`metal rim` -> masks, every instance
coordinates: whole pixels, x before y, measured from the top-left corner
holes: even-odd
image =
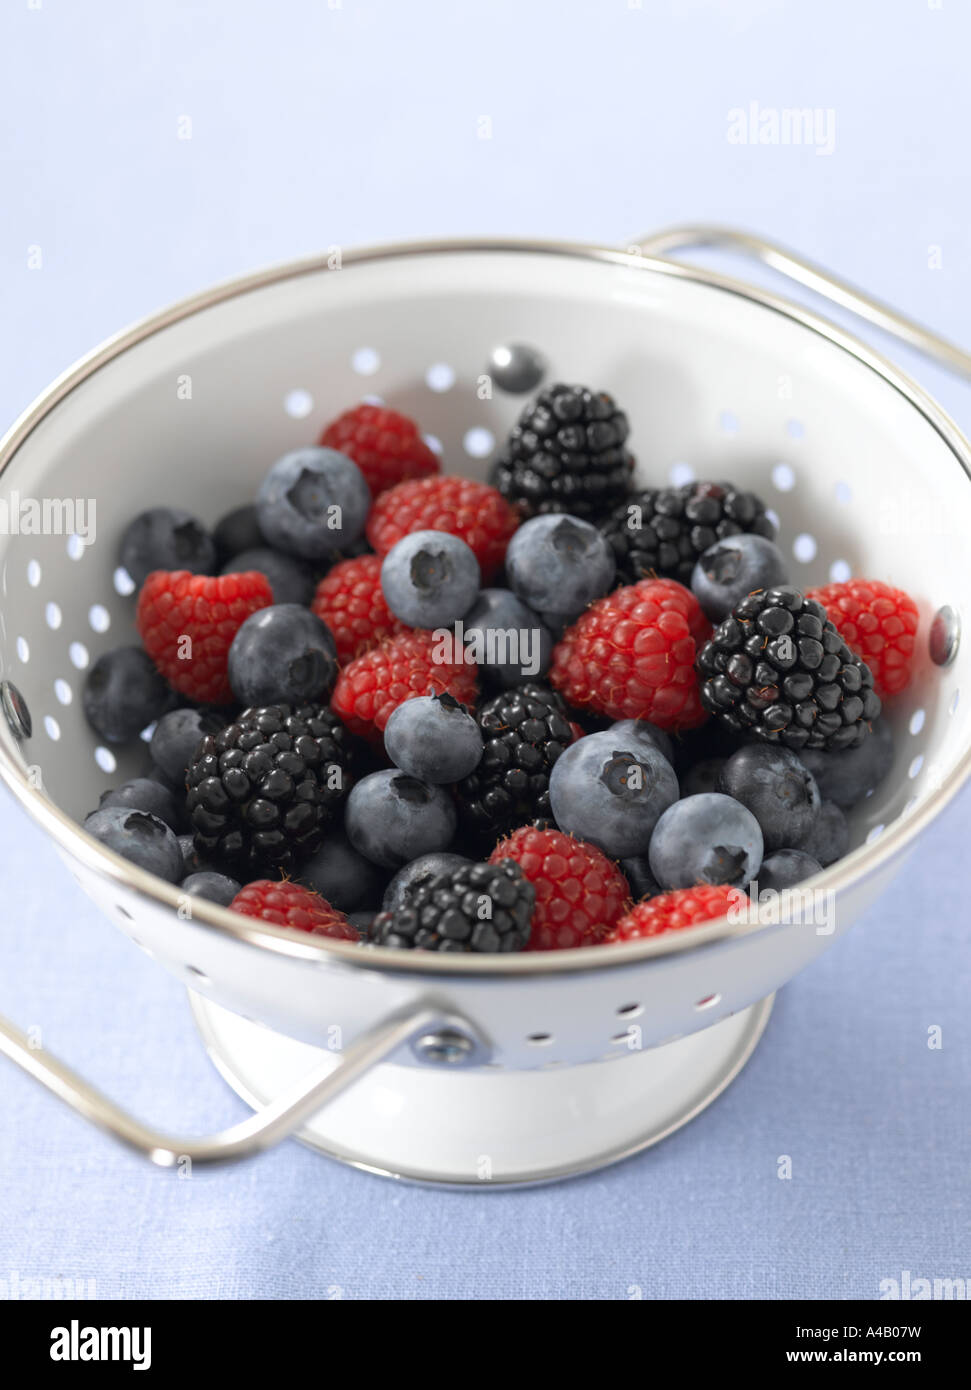
[[[331,941],[255,922],[200,899],[193,912],[195,926],[293,958],[313,960],[340,968],[388,971],[417,977],[522,978],[634,966],[650,958],[696,950],[722,940],[771,929],[777,923],[732,924],[726,918],[606,951],[577,949],[467,960],[429,952],[427,961],[412,960],[412,953]],[[382,244],[343,253],[341,274],[354,265],[404,257],[497,252],[561,256],[685,279],[737,297],[779,314],[836,346],[874,372],[915,407],[946,444],[957,463],[971,482],[971,445],[948,414],[906,374],[855,336],[780,296],[712,271],[602,246],[499,238]],[[41,422],[70,392],[121,354],[169,326],[230,299],[297,277],[329,271],[328,257],[320,256],[291,262],[222,283],[159,312],[114,335],[59,376],[14,423],[0,441],[0,477],[6,471],[21,445]],[[0,776],[34,820],[46,830],[61,849],[93,871],[173,911],[178,909],[178,889],[107,850],[30,783],[5,740],[0,736]],[[818,884],[836,892],[866,879],[895,857],[942,811],[971,773],[971,744],[942,783],[904,819],[898,816],[875,843],[861,846],[818,876]]]
[[[697,1099],[668,1124],[647,1131],[626,1142],[593,1154],[581,1162],[548,1169],[539,1173],[511,1174],[496,1182],[476,1182],[410,1169],[392,1170],[333,1149],[305,1130],[297,1130],[290,1137],[320,1155],[361,1172],[414,1185],[458,1192],[519,1190],[548,1185],[588,1174],[629,1159],[656,1145],[677,1132],[705,1111],[737,1078],[751,1059],[768,1025],[776,997],[774,993],[748,1007],[748,1024],[744,1033],[729,1055],[725,1067]],[[188,995],[192,1017],[211,1063],[228,1086],[253,1110],[261,1109],[271,1098],[258,1095],[234,1071],[226,1054],[219,1047],[205,1006],[207,1001],[190,989]]]

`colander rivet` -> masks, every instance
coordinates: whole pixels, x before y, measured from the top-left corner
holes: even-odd
[[[476,1050],[476,1045],[472,1039],[462,1033],[452,1030],[443,1030],[423,1035],[414,1042],[414,1051],[419,1060],[431,1064],[453,1066],[466,1064],[472,1057]]]
[[[948,605],[944,605],[937,612],[932,622],[929,639],[929,650],[932,661],[937,665],[942,667],[951,663],[956,656],[960,637],[960,620],[957,613]]]
[[[8,724],[15,738],[20,739],[30,738],[32,733],[32,722],[29,710],[23,696],[14,684],[6,679],[0,682],[0,701]]]
[[[545,360],[537,350],[522,344],[498,345],[490,355],[487,371],[498,388],[510,394],[522,394],[534,389],[542,379],[546,370]]]

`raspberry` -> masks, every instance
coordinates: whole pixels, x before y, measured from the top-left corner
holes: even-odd
[[[630,897],[628,884],[621,870],[596,847],[555,830],[527,826],[518,829],[496,846],[488,861],[495,864],[509,858],[518,863],[528,881],[535,886],[536,896],[530,940],[526,948],[531,951],[565,949],[599,944],[621,915]]]
[[[175,690],[203,704],[231,704],[233,697],[228,678],[227,661],[229,648],[240,626],[252,613],[274,604],[270,584],[263,574],[252,570],[212,578],[184,571],[156,571],[148,576],[139,595],[135,622],[147,654]]]
[[[312,610],[327,626],[335,640],[338,660],[343,666],[382,641],[406,631],[406,626],[391,613],[381,587],[381,557],[369,554],[338,562],[319,583],[312,604]]]
[[[364,475],[373,497],[403,481],[421,478],[438,473],[440,464],[437,457],[422,438],[417,424],[408,417],[396,411],[371,404],[362,403],[338,417],[327,426],[320,437],[319,445],[340,451],[353,460]]]
[[[744,902],[747,896],[738,889],[726,884],[699,884],[692,887],[673,890],[638,903],[617,922],[606,938],[608,944],[627,942],[656,936],[669,931],[681,929],[725,915],[734,904]]]
[[[690,729],[703,723],[708,716],[701,705],[694,665],[698,647],[707,638],[711,630],[694,595],[677,582],[666,579],[647,579],[617,590],[591,605],[555,646],[549,680],[573,708],[593,710],[614,720],[630,718],[645,719],[665,730]]]
[[[473,664],[440,660],[439,643],[430,632],[415,630],[402,633],[357,657],[340,673],[330,705],[351,731],[375,741],[379,740],[393,710],[407,699],[420,695],[448,693],[461,703],[473,706],[477,697],[477,667]]]
[[[244,886],[229,905],[231,910],[273,925],[299,930],[337,940],[359,942],[359,934],[350,924],[344,915],[332,907],[322,896],[289,880],[263,880],[254,881]]]
[[[910,682],[919,609],[913,599],[903,591],[880,581],[852,579],[808,590],[805,597],[820,603],[846,643],[872,670],[876,693],[882,697],[899,694]]]
[[[382,494],[372,508],[366,528],[367,539],[378,554],[382,557],[405,535],[422,530],[443,531],[459,537],[469,545],[479,562],[483,583],[488,583],[502,564],[508,542],[520,521],[519,513],[493,487],[463,477],[437,476],[402,483]]]

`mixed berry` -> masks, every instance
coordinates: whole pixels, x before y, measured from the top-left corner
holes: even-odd
[[[856,578],[803,592],[793,586],[763,501],[726,480],[634,489],[627,416],[607,393],[554,384],[531,401],[498,454],[490,484],[445,474],[414,420],[382,406],[360,404],[326,426],[317,445],[290,452],[270,467],[253,501],[234,507],[210,529],[183,509],[155,506],[132,519],[118,553],[137,590],[135,620],[142,644],[105,652],[86,676],[83,710],[101,739],[123,745],[152,725],[145,773],[104,794],[84,827],[105,845],[184,891],[264,922],[370,946],[472,953],[554,950],[633,941],[721,917],[750,892],[781,892],[803,882],[847,852],[849,812],[886,778],[894,756],[891,733],[880,706],[909,683],[919,614],[913,598],[883,582]]]

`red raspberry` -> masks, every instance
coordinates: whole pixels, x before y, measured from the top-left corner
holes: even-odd
[[[647,579],[618,589],[591,605],[555,646],[549,681],[574,708],[589,708],[612,719],[643,718],[666,730],[692,729],[705,721],[694,664],[697,649],[710,635],[711,629],[693,593],[671,579]]]
[[[734,904],[746,901],[746,895],[736,888],[726,885],[699,884],[692,887],[666,892],[637,904],[619,920],[606,938],[607,943],[629,942],[692,926],[698,923],[725,915]]]
[[[399,412],[371,404],[361,404],[336,418],[327,426],[320,437],[320,445],[338,450],[352,459],[360,469],[369,485],[372,497],[403,481],[425,477],[439,472],[439,459],[423,440],[416,422]]]
[[[448,532],[464,540],[474,552],[479,563],[484,583],[488,583],[502,563],[509,540],[520,523],[520,515],[495,488],[474,480],[453,476],[439,476],[400,484],[379,496],[371,510],[366,529],[367,538],[376,552],[383,557],[404,535],[427,529]]]
[[[287,927],[338,940],[359,941],[360,936],[343,915],[335,909],[320,895],[289,880],[264,880],[252,881],[243,887],[230,904],[231,910],[273,925]]]
[[[518,829],[497,844],[490,857],[491,864],[509,858],[515,860],[537,891],[528,950],[553,950],[596,945],[601,941],[623,912],[630,897],[629,885],[621,870],[596,847],[555,830],[542,830],[528,826]]]
[[[227,661],[229,648],[241,624],[254,612],[273,604],[272,590],[266,576],[253,570],[213,578],[184,571],[156,571],[148,576],[140,591],[136,613],[136,626],[149,656],[174,689],[200,703],[229,704],[234,698],[228,681]]]
[[[426,694],[448,692],[464,705],[473,706],[477,697],[477,667],[473,664],[440,660],[438,640],[425,630],[408,630],[357,657],[340,672],[330,706],[351,731],[375,741],[379,740],[393,710],[407,699]]]
[[[375,555],[366,555],[338,562],[319,583],[311,609],[327,626],[335,640],[339,662],[343,665],[380,643],[383,639],[395,636],[409,629],[390,612],[381,587],[380,579],[382,559]]]
[[[899,694],[910,682],[918,615],[917,605],[907,593],[880,581],[852,579],[808,590],[806,596],[822,604],[845,642],[873,671],[875,691],[882,697]]]

